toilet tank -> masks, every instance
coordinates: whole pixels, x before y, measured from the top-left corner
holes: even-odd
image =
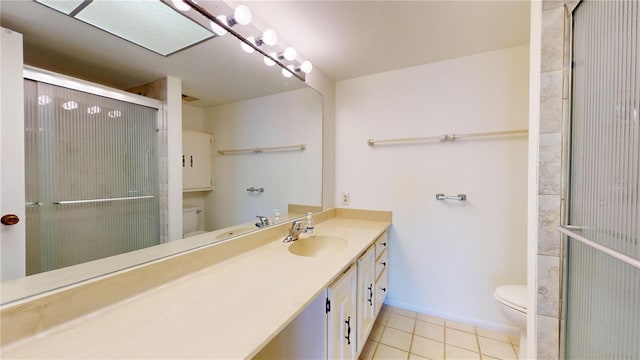
[[[182,235],[197,231],[199,214],[202,210],[196,207],[195,207],[183,208],[183,230]]]

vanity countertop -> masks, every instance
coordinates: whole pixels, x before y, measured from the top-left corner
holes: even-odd
[[[313,257],[303,257],[291,254],[280,238],[276,239],[186,276],[56,327],[48,331],[25,339],[2,348],[2,358],[195,358],[240,359],[251,358],[305,308],[346,266],[352,262],[391,224],[387,221],[367,220],[336,217],[316,225],[316,235],[338,235],[348,240],[346,247],[329,254]]]

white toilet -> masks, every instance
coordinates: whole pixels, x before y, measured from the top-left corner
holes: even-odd
[[[186,238],[204,233],[207,231],[197,231],[198,227],[199,214],[203,211],[196,207],[189,207],[183,209],[183,238]]]
[[[520,341],[518,359],[526,359],[527,355],[526,345],[527,333],[527,289],[526,285],[505,285],[497,288],[494,294],[495,299],[499,302],[501,310],[520,331]]]

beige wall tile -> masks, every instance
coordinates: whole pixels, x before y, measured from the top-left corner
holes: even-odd
[[[562,100],[563,84],[563,70],[553,70],[555,71],[543,72],[540,76],[540,85],[541,89],[540,96],[540,134],[553,133],[558,133],[562,131],[562,110],[563,104]]]
[[[551,134],[541,134],[539,137],[539,185],[538,193],[545,195],[559,195],[561,192],[561,170],[562,138],[560,133],[553,133]]]
[[[538,254],[542,255],[559,256],[560,250],[560,240],[561,238],[557,230],[557,226],[560,225],[560,207],[561,203],[560,199],[560,195],[538,195]]]
[[[542,6],[543,10],[551,9],[554,8],[559,7],[564,5],[564,1],[560,0],[545,0],[542,2]]]
[[[564,42],[564,18],[565,10],[564,6],[558,6],[543,10],[542,19],[542,32],[541,55],[541,71],[561,70],[563,66]]]
[[[560,262],[558,257],[550,256],[546,256],[538,255],[538,268],[537,311],[539,315],[559,317],[559,311],[560,305],[559,296],[559,270]]]
[[[541,315],[537,315],[537,327],[538,331],[537,342],[537,360],[555,360],[559,359],[559,319]]]

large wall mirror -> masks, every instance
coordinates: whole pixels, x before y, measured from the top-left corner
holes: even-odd
[[[152,246],[83,263],[49,267],[37,265],[38,270],[27,271],[27,277],[3,282],[2,304],[145,262],[233,237],[262,227],[320,210],[322,205],[322,96],[297,76],[285,77],[279,64],[268,66],[264,56],[257,51],[248,53],[242,49],[240,40],[230,34],[220,36],[211,30],[210,20],[192,9],[182,12],[177,11],[171,1],[157,3],[157,10],[150,10],[148,1],[139,1],[141,12],[98,8],[112,1],[40,1],[10,1],[2,4],[1,27],[23,34],[24,64],[117,89],[130,91],[168,76],[182,80],[182,126],[185,133],[210,134],[213,140],[211,150],[213,162],[212,189],[184,188],[183,207],[198,209],[196,228],[198,235],[175,241],[159,238]],[[151,50],[91,25],[90,12],[78,11],[78,3],[87,8],[94,5],[99,18],[118,17],[119,22],[129,28],[142,28],[153,34],[150,25],[137,24],[152,17],[165,29],[179,29],[186,24],[199,27],[183,48],[164,45],[176,37],[164,35],[151,36],[149,47],[161,46]],[[223,1],[198,1],[210,14],[233,16],[234,9]],[[260,36],[261,31],[251,25],[238,24],[232,28],[245,37]],[[168,11],[182,18],[180,26],[171,24],[157,15]],[[31,262],[44,258],[47,246],[39,246]],[[263,48],[266,53],[279,53],[283,49],[277,45]],[[26,84],[25,91],[38,91],[37,85]],[[50,6],[68,6],[70,10],[54,9]],[[49,210],[53,214],[60,206],[59,202]],[[70,253],[73,249],[56,249],[60,253]],[[140,195],[136,190],[123,196]],[[74,240],[82,248],[82,238]],[[163,171],[161,158],[157,171]],[[64,226],[71,229],[75,220]],[[185,163],[189,166],[188,154]]]

